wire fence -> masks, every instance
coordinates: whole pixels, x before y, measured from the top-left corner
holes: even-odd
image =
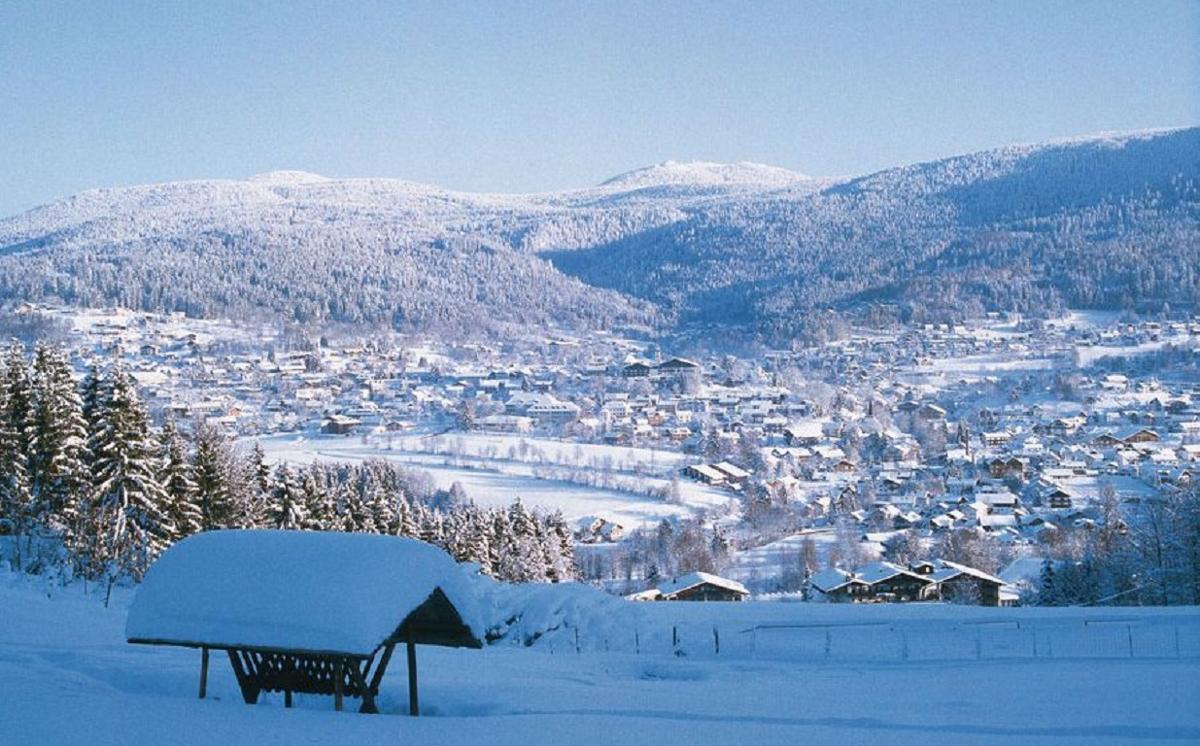
[[[551,642],[551,653],[616,652],[688,658],[723,658],[786,661],[949,661],[1031,659],[1200,659],[1200,623],[1190,620],[1180,622],[1115,616],[1071,621],[987,620],[948,622],[764,624],[740,627],[699,622],[646,627],[599,637],[574,631]]]

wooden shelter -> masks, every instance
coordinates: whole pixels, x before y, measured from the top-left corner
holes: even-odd
[[[129,643],[192,647],[201,651],[199,696],[205,698],[211,652],[226,653],[246,704],[255,704],[262,692],[283,692],[285,705],[290,707],[294,693],[332,695],[336,710],[341,710],[345,696],[361,698],[360,712],[376,713],[379,688],[397,644],[406,648],[410,715],[419,715],[416,645],[482,648],[482,636],[474,612],[474,598],[465,577],[445,552],[416,540],[395,537],[327,532],[271,531],[218,531],[195,535],[169,549],[148,572],[130,610],[126,633]]]

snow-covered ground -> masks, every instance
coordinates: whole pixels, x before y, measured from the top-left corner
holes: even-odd
[[[568,520],[596,515],[630,528],[652,524],[666,517],[687,515],[724,506],[732,497],[730,493],[687,480],[679,480],[680,504],[672,504],[648,493],[670,486],[670,473],[683,465],[684,455],[671,451],[576,443],[508,435],[451,434],[432,437],[400,436],[345,437],[286,434],[257,438],[270,462],[354,461],[380,458],[428,471],[439,488],[446,489],[458,481],[472,500],[482,506],[508,505],[518,497],[528,505],[562,512]],[[566,478],[571,473],[601,484],[579,484]],[[565,477],[547,478],[547,474]]]
[[[387,675],[381,693],[382,716],[333,712],[329,698],[299,696],[296,709],[285,710],[278,695],[265,696],[258,706],[243,705],[227,665],[215,657],[206,701],[196,699],[199,654],[193,650],[126,645],[123,637],[130,592],[119,590],[110,609],[75,586],[54,591],[0,574],[0,743],[10,746],[33,744],[306,744],[310,743],[541,744],[679,743],[1038,744],[1200,743],[1200,611],[1180,610],[1054,609],[1004,610],[941,606],[857,607],[776,603],[717,604],[589,602],[587,592],[534,589],[528,596],[583,599],[573,613],[605,618],[568,617],[582,629],[581,653],[575,651],[573,627],[563,627],[530,647],[504,644],[481,651],[420,648],[423,718],[404,717],[406,694],[402,660]],[[1040,632],[1039,657],[1028,641]]]

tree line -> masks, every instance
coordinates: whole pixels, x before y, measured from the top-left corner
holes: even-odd
[[[89,580],[140,579],[157,556],[171,544],[199,531],[232,528],[351,531],[414,537],[439,546],[460,561],[476,562],[484,573],[502,580],[521,582],[570,580],[576,577],[572,534],[561,514],[530,510],[519,499],[506,508],[485,509],[471,503],[457,484],[449,491],[434,490],[426,475],[377,460],[354,464],[268,465],[260,446],[243,455],[223,432],[202,423],[186,428],[169,419],[156,428],[131,374],[116,363],[102,371],[96,366],[77,384],[68,357],[57,347],[38,343],[30,359],[21,343],[13,340],[0,361],[0,531],[10,564],[19,571],[38,573],[58,569]]]

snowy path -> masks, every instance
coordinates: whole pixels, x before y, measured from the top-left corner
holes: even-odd
[[[7,746],[31,744],[285,744],[334,743],[510,744],[524,746],[605,743],[703,744],[707,743],[1006,744],[1103,744],[1200,743],[1200,680],[1195,659],[995,660],[953,662],[716,660],[615,653],[583,653],[514,648],[477,651],[421,650],[422,699],[427,718],[400,717],[406,698],[402,665],[390,672],[382,690],[382,717],[332,712],[327,698],[300,698],[297,709],[286,711],[274,696],[251,708],[241,704],[228,666],[214,665],[207,702],[196,699],[198,652],[134,646],[123,643],[125,593],[110,610],[70,589],[52,601],[0,576],[0,741]],[[760,616],[768,620],[790,614],[783,604],[742,604],[730,611],[739,623]],[[719,609],[669,611],[660,603],[651,618],[712,617]]]

